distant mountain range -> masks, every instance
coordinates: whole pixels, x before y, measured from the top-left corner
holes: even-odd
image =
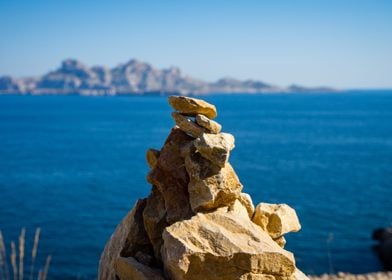
[[[62,95],[69,94],[92,95],[115,95],[138,94],[149,94],[154,95],[173,94],[192,95],[197,94],[220,93],[263,93],[298,92],[330,92],[336,90],[326,87],[311,88],[295,85],[287,87],[280,87],[254,80],[247,80],[243,81],[231,78],[224,78],[214,82],[207,82],[190,77],[182,74],[179,68],[173,67],[166,69],[157,69],[147,63],[133,59],[126,63],[117,66],[111,69],[103,66],[99,66],[89,67],[77,60],[71,59],[67,59],[62,62],[59,68],[40,77],[18,78],[7,76],[0,77],[0,94],[27,94],[40,95],[45,94]]]

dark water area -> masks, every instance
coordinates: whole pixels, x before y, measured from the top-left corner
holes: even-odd
[[[244,191],[252,195],[254,202],[287,203],[296,209],[302,225],[302,232],[287,234],[287,249],[295,253],[298,267],[307,273],[317,274],[338,271],[361,273],[381,270],[380,264],[372,251],[372,229],[392,224],[392,91],[316,95],[312,94],[252,95],[209,96],[205,98],[217,106],[219,114],[217,119],[223,126],[223,130],[236,136],[236,145],[230,160],[244,186]],[[151,189],[145,179],[148,169],[145,159],[145,152],[149,147],[160,148],[173,125],[170,115],[171,110],[164,97],[4,96],[0,96],[0,227],[6,240],[8,251],[10,240],[16,241],[21,228],[27,228],[27,251],[31,246],[35,227],[41,227],[42,231],[37,264],[42,264],[48,253],[53,257],[48,279],[95,279],[100,254],[106,241],[118,223],[139,197],[145,197]]]

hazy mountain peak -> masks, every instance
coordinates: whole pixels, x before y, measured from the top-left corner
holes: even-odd
[[[75,59],[66,59],[62,61],[61,66],[62,69],[71,69],[69,70],[75,69],[86,68],[86,66],[77,60]]]
[[[148,63],[140,61],[134,58],[111,69],[104,66],[97,66],[89,67],[78,60],[69,58],[62,61],[59,68],[44,75],[37,79],[26,78],[16,79],[8,76],[0,77],[0,93],[20,93],[43,94],[66,94],[75,93],[89,95],[103,95],[107,94],[111,95],[122,94],[149,94],[153,93],[158,94],[192,94],[221,93],[264,93],[279,92],[308,91],[309,89],[304,87],[293,85],[288,88],[281,88],[256,80],[249,80],[243,81],[230,77],[225,77],[215,82],[210,83],[199,80],[182,74],[178,67],[172,66],[166,69],[157,69]],[[316,90],[328,91],[328,88],[313,88]]]

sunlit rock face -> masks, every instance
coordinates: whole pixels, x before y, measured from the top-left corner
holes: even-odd
[[[210,119],[217,116],[216,107],[202,100],[185,97],[171,96],[168,101],[175,111],[172,115],[176,123],[161,149],[148,149],[146,157],[150,170],[146,180],[152,185],[150,196],[139,201],[119,225],[106,245],[100,261],[99,276],[100,280],[131,279],[213,280],[308,279],[305,275],[296,268],[294,255],[283,249],[286,242],[283,235],[301,229],[295,210],[285,204],[275,204],[259,203],[255,209],[251,196],[242,192],[243,187],[234,169],[229,162],[229,155],[234,146],[234,137],[230,134],[221,132],[221,125]]]

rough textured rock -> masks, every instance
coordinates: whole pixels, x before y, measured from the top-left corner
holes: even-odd
[[[242,220],[247,222],[251,221],[249,218],[247,209],[246,208],[239,200],[235,200],[230,206],[226,207],[219,208],[214,211],[217,213],[222,213],[224,214],[229,213],[236,216],[238,218]]]
[[[248,273],[247,273],[240,276],[239,280],[275,280],[275,277],[271,275],[260,274]]]
[[[290,276],[277,276],[265,274],[260,274],[248,273],[241,276],[240,280],[308,280],[308,279],[300,270],[296,269],[296,271]]]
[[[165,227],[168,225],[166,221],[166,214],[165,203],[163,198],[157,187],[153,186],[151,193],[147,199],[145,207],[143,213],[144,226],[147,233],[149,239],[154,249],[154,254],[157,260],[161,260],[160,253],[161,246],[163,242],[162,237],[162,233]]]
[[[134,208],[135,212],[133,218],[132,226],[129,230],[127,234],[123,248],[120,254],[122,256],[134,256],[140,251],[147,254],[152,255],[152,246],[148,238],[144,227],[143,216],[143,212],[145,208],[147,200],[145,199],[139,200]]]
[[[217,116],[217,112],[215,106],[211,104],[199,99],[182,96],[169,96],[169,103],[172,107],[174,109],[184,114],[186,114],[192,116],[196,116],[197,114],[201,114],[206,116],[211,119],[215,118]]]
[[[176,125],[184,132],[189,135],[195,138],[197,138],[201,136],[206,130],[185,116],[177,112],[172,112],[172,116],[175,121]]]
[[[301,229],[294,210],[285,204],[259,204],[255,210],[251,197],[245,193],[241,193],[243,187],[228,159],[230,152],[234,147],[234,137],[226,133],[219,133],[220,127],[201,113],[211,117],[216,110],[212,105],[199,100],[180,97],[170,97],[173,107],[186,115],[176,112],[172,114],[177,124],[171,131],[160,151],[151,149],[147,151],[146,159],[151,169],[147,177],[148,182],[152,184],[151,194],[145,199],[139,200],[117,228],[105,248],[100,261],[99,280],[165,279],[170,280],[301,280],[308,279],[295,266],[294,256],[283,248],[286,242],[283,234]],[[196,116],[196,124],[189,116]],[[116,75],[110,78],[116,80]]]
[[[235,199],[239,197],[242,189],[242,186],[238,178],[230,164],[228,163],[222,168],[212,163],[208,160],[202,157],[199,153],[194,153],[190,148],[190,151],[185,158],[185,163],[188,174],[190,174],[190,181],[188,186],[190,202],[193,211],[195,212],[215,209],[224,206],[229,206]]]
[[[292,280],[309,280],[307,276],[301,271],[298,269],[297,268],[292,276]]]
[[[160,151],[158,150],[152,149],[148,149],[146,155],[146,160],[150,168],[154,168],[156,165],[159,157]]]
[[[139,251],[147,252],[147,253],[151,252],[152,247],[145,232],[142,217],[143,210],[146,204],[146,200],[138,200],[133,208],[117,227],[115,231],[106,245],[101,257],[99,268],[99,279],[104,280],[115,280],[114,262],[121,256],[130,256],[134,255]]]
[[[278,276],[291,276],[295,270],[295,265],[293,255],[279,247],[268,234],[249,220],[245,220],[230,211],[226,212],[220,211],[206,214],[199,213],[189,220],[178,222],[166,228],[163,234],[164,244],[162,248],[162,255],[165,269],[171,279],[176,280],[192,279],[227,280],[238,280],[242,275],[250,272],[257,274],[270,274]]]
[[[201,126],[208,130],[211,133],[215,134],[220,133],[221,129],[222,128],[220,124],[215,121],[211,120],[205,116],[200,114],[197,114],[195,120],[196,118],[196,123]]]
[[[185,167],[184,160],[181,154],[181,151],[193,138],[187,135],[179,129],[173,128],[161,151],[156,167],[152,169],[148,176],[148,181],[159,189],[165,201],[165,208],[167,212],[166,221],[170,224],[179,220],[187,219],[192,216],[193,213],[190,207],[188,189],[189,177]]]
[[[252,199],[250,195],[246,193],[241,193],[238,199],[244,206],[247,210],[248,214],[250,218],[251,219],[252,219],[254,214],[255,208]]]
[[[151,268],[138,262],[138,261],[131,257],[126,258],[117,258],[114,264],[115,271],[120,280],[164,280],[163,276],[160,270]]]
[[[292,275],[288,276],[282,276],[266,274],[247,273],[242,275],[239,279],[240,280],[309,280],[306,275],[303,274],[300,270],[296,269],[294,273]]]
[[[134,257],[138,262],[147,266],[152,266],[156,264],[154,257],[151,254],[143,252],[144,251],[137,251],[135,255],[134,253]]]
[[[286,240],[284,236],[281,236],[273,240],[281,247],[284,248],[284,247],[286,244]]]
[[[239,279],[240,280],[275,280],[275,277],[273,275],[263,274],[245,273],[247,274],[243,274]]]
[[[234,147],[234,137],[230,134],[226,133],[214,134],[210,134],[204,133],[201,137],[195,140],[195,146],[198,152],[204,157],[220,167],[224,167],[224,166],[227,161],[229,157],[230,152]]]
[[[292,232],[296,232],[300,230],[301,226],[297,216],[295,210],[286,204],[275,204],[261,203],[257,205],[253,218],[253,222],[257,224],[264,230],[268,232],[272,238],[277,238],[287,233]]]

